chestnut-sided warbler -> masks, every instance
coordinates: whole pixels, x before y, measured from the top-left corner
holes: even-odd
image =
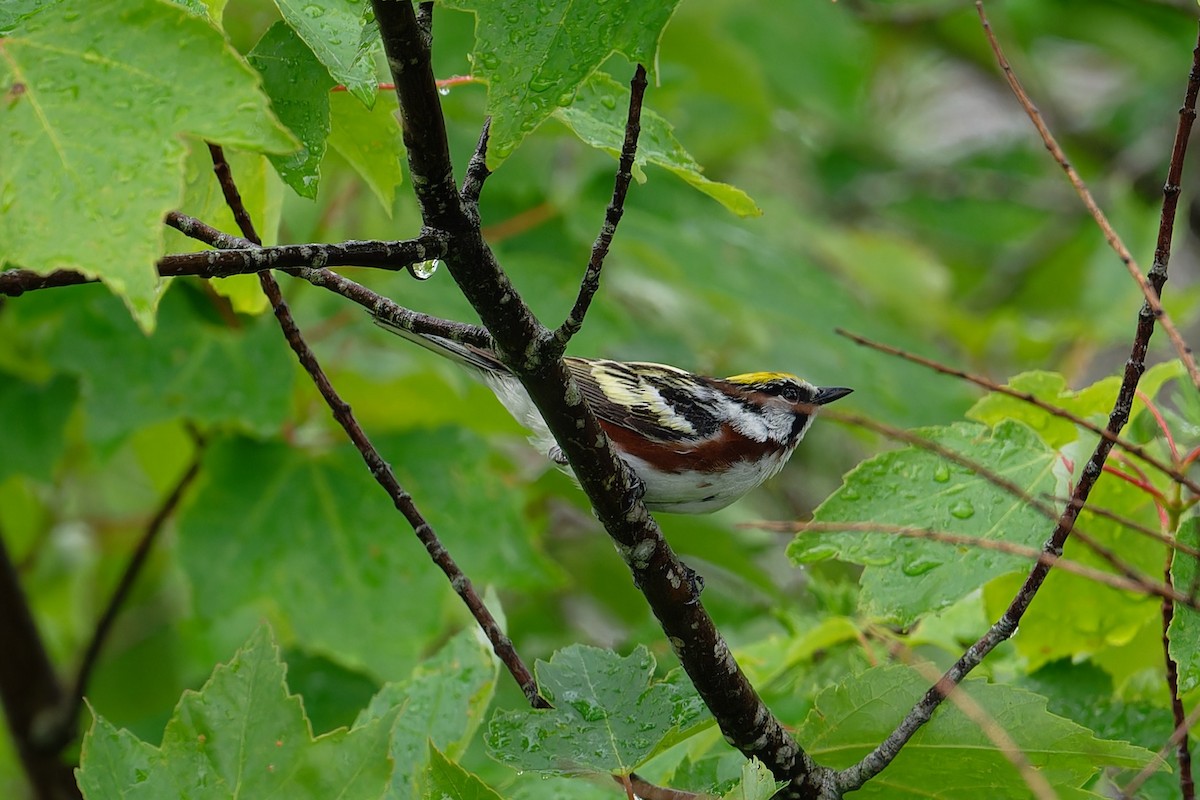
[[[620,457],[644,484],[644,502],[648,509],[678,513],[707,513],[726,507],[781,470],[812,423],[818,408],[851,393],[852,388],[818,387],[787,373],[759,372],[719,379],[697,375],[661,364],[566,357],[564,361]],[[520,381],[491,351],[435,336],[411,332],[375,318],[382,327],[472,369],[494,393],[510,414],[532,432],[531,441],[559,466],[568,469],[562,453]]]

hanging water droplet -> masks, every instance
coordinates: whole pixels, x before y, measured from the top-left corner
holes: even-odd
[[[939,464],[935,469],[933,476],[933,478],[936,482],[945,483],[949,481],[951,476],[949,468],[945,465]]]
[[[442,96],[448,96],[450,93],[450,88],[447,86],[442,86],[438,88],[438,93]]]
[[[440,266],[440,259],[432,259],[414,264],[408,266],[408,270],[415,279],[422,281],[427,280],[432,277]]]

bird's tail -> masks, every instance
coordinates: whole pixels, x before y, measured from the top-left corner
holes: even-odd
[[[453,341],[437,335],[417,333],[400,327],[377,316],[372,319],[380,327],[465,366],[489,374],[507,374],[508,370],[492,351],[486,349]]]

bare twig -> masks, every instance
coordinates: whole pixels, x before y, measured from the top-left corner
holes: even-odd
[[[618,225],[623,215],[625,199],[632,179],[632,171],[641,129],[640,118],[644,95],[647,87],[646,70],[639,64],[631,81],[631,91],[624,138],[614,182],[614,188],[601,229],[593,245],[589,261],[582,280],[577,298],[567,317],[554,334],[555,344],[561,353],[565,350],[570,340],[581,328],[587,311],[594,296],[598,290],[602,268]]]
[[[1148,763],[1130,782],[1120,789],[1118,797],[1122,800],[1133,800],[1137,791],[1149,777],[1162,768],[1167,756],[1171,749],[1178,747],[1179,742],[1187,736],[1187,732],[1200,721],[1200,704],[1174,729],[1168,740],[1157,753],[1157,758]]]
[[[1011,637],[1049,573],[1050,565],[1039,562],[1034,567],[1002,616],[928,691],[896,728],[876,749],[857,764],[839,773],[836,781],[842,791],[857,789],[889,764],[918,729],[926,723],[951,689],[965,678],[997,645]],[[1162,269],[1149,276],[1149,285],[1120,388],[1106,429],[1116,437],[1129,419],[1138,382],[1145,369],[1145,357],[1158,313],[1154,309],[1166,278],[1164,257]],[[1110,438],[1101,438],[1084,468],[1073,493],[1043,549],[1048,554],[1059,556],[1094,485],[1114,444]],[[1178,174],[1185,152],[1184,143],[1191,125],[1191,114],[1181,112],[1170,174]],[[1005,72],[1016,90],[1019,86],[988,27],[981,4],[976,4],[986,31]],[[1190,80],[1184,106],[1194,110],[1196,80]],[[1028,109],[1041,131],[1044,125],[1030,104]],[[1195,56],[1192,74],[1196,76],[1200,55],[1200,50]],[[1185,347],[1180,356],[1190,356]],[[1084,203],[1094,205],[1088,195]],[[1047,147],[1054,141],[1046,137]]]
[[[1197,72],[1200,67],[1200,48],[1194,54],[1194,61],[1184,104],[1180,111],[1180,122],[1175,141],[1166,184],[1153,270],[1158,277],[1148,279],[1111,225],[1042,119],[1040,114],[1021,85],[1001,49],[983,9],[982,0],[977,0],[976,7],[989,43],[1012,91],[1038,131],[1046,148],[1064,171],[1075,190],[1101,230],[1106,240],[1140,288],[1150,312],[1164,329],[1185,367],[1194,386],[1200,391],[1200,374],[1191,349],[1184,341],[1160,302],[1162,284],[1166,282],[1166,272],[1187,139],[1195,116],[1195,105],[1200,79]]]
[[[262,272],[260,281],[289,344],[330,408],[334,417],[358,450],[372,475],[392,499],[394,505],[406,519],[434,562],[446,575],[452,587],[466,605],[492,645],[494,651],[534,707],[548,708],[549,704],[538,692],[533,676],[474,588],[417,508],[413,499],[399,484],[389,465],[385,462],[354,417],[350,408],[337,393],[296,325],[277,283],[269,272]],[[220,148],[210,146],[217,174],[227,201],[250,241],[255,242],[256,236]]]
[[[426,232],[416,239],[396,241],[352,241],[328,244],[279,245],[274,247],[225,249],[163,256],[156,264],[160,276],[214,278],[260,272],[266,270],[305,267],[315,268],[348,266],[398,270],[409,268],[414,264],[444,256],[444,239],[433,232]],[[99,280],[70,270],[59,270],[44,276],[29,270],[14,269],[0,272],[0,295],[17,296],[29,291],[93,283]]]
[[[466,170],[460,196],[468,213],[478,221],[478,204],[484,183],[491,174],[486,162],[486,155],[490,132],[491,117],[484,121],[476,146]]]
[[[206,442],[197,432],[193,431],[192,437],[195,448],[192,461],[153,515],[129,559],[115,588],[97,622],[79,665],[70,693],[65,699],[64,713],[59,721],[55,738],[60,748],[73,741],[88,685],[102,649],[165,523],[174,513],[187,490],[199,474]]]
[[[1048,413],[1077,425],[1102,438],[1109,438],[1121,449],[1137,457],[1158,471],[1200,496],[1200,484],[1188,477],[1179,470],[1149,454],[1144,447],[1121,437],[1116,437],[1109,431],[1081,417],[1041,399],[1028,392],[1018,391],[984,377],[951,367],[893,346],[871,340],[838,327],[837,333],[859,344],[887,354],[896,356],[943,374],[962,379],[995,393],[1002,394],[1032,405]]]
[[[1193,775],[1188,730],[1185,722],[1187,715],[1179,693],[1178,674],[1178,666],[1170,651],[1170,627],[1175,613],[1175,602],[1172,598],[1164,597],[1161,604],[1162,628],[1162,643],[1167,686],[1176,730],[1181,732],[1175,739],[1176,755],[1178,766],[1182,800],[1195,800],[1195,785]],[[1171,567],[1175,554],[1168,549],[1163,572],[1166,585],[1173,586]]]
[[[374,316],[380,317],[400,327],[486,348],[492,347],[492,338],[478,326],[451,321],[409,310],[365,287],[328,269],[298,267],[282,270],[287,274],[303,279],[314,285],[341,295],[363,307]],[[254,245],[248,240],[222,232],[193,217],[177,212],[170,212],[165,218],[166,224],[193,238],[218,248],[233,248],[239,251],[253,251]]]
[[[1058,795],[1044,775],[1033,765],[1017,743],[989,712],[960,686],[955,686],[948,698],[951,703],[980,729],[1001,755],[1016,769],[1036,800],[1058,800]],[[936,681],[939,677],[938,669],[933,663],[917,657],[912,650],[899,641],[893,641],[891,653],[927,680]]]
[[[1118,590],[1161,597],[1200,610],[1200,602],[1170,585],[1156,582],[1140,575],[1137,579],[1116,575],[1028,546],[1005,541],[949,532],[926,527],[882,523],[762,521],[742,523],[740,527],[796,533],[864,533],[900,536],[931,541],[960,547],[965,546],[1013,555],[1057,568]]]

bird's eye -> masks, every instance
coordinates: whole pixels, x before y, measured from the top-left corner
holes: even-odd
[[[791,403],[796,403],[800,401],[800,392],[799,387],[792,385],[788,385],[783,387],[780,392],[780,396],[787,401]]]

